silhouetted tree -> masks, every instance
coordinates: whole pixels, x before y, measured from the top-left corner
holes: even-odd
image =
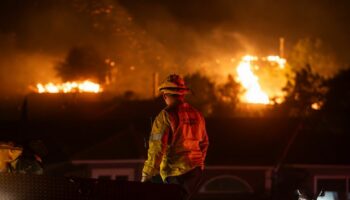
[[[91,47],[75,47],[70,50],[64,62],[59,63],[56,67],[59,75],[63,80],[68,81],[83,79],[92,79],[102,81],[104,81],[106,75],[108,70],[108,67],[105,62],[103,58],[98,51]]]
[[[222,117],[233,117],[235,113],[235,108],[239,101],[239,93],[241,89],[241,85],[235,81],[231,74],[229,75],[227,81],[221,85],[217,85],[213,82],[206,76],[198,72],[184,77],[186,82],[193,92],[193,95],[187,96],[187,100],[201,111],[202,111],[205,116]]]
[[[239,94],[241,91],[241,85],[237,82],[234,79],[232,75],[228,75],[228,77],[227,81],[223,85],[219,85],[217,88],[217,100],[218,100],[214,106],[213,115],[217,117],[231,117],[234,115],[236,107],[239,102]]]
[[[350,121],[348,116],[350,111],[350,92],[349,88],[350,82],[350,67],[346,70],[341,71],[335,76],[326,82],[326,85],[330,88],[326,95],[326,99],[324,107],[322,110],[322,120],[325,128],[332,133],[339,134],[344,134],[349,133],[350,129],[349,125]]]
[[[347,115],[350,111],[350,88],[349,90],[350,82],[350,68],[339,72],[335,77],[327,81],[326,85],[329,87],[329,91],[326,95],[326,99],[323,111],[329,114],[334,115]]]
[[[215,94],[215,84],[207,77],[198,72],[195,73],[187,76],[186,75],[185,80],[186,82],[191,89],[193,93],[193,95],[189,95],[187,98],[188,102],[192,103],[195,107],[202,111],[205,116],[212,114],[214,106],[214,105],[217,101],[217,98]]]
[[[313,71],[312,70],[310,65],[306,65],[305,67],[300,70],[295,72],[294,80],[288,81],[287,86],[283,89],[287,94],[285,102],[282,105],[282,109],[288,112],[285,114],[292,116],[308,116],[316,110],[311,105],[316,104],[321,107],[325,100],[325,95],[327,91],[327,87],[325,85],[325,79],[321,76]]]

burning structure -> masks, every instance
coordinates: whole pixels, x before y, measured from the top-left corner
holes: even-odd
[[[281,103],[283,96],[278,90],[282,89],[281,85],[274,88],[269,88],[272,93],[266,93],[260,84],[261,80],[259,82],[259,77],[254,72],[254,68],[256,72],[259,68],[264,67],[269,67],[267,66],[262,66],[258,64],[259,58],[254,56],[247,55],[242,58],[236,69],[238,82],[244,87],[245,91],[242,97],[241,96],[241,101],[249,103],[262,104],[269,104],[274,103],[269,99],[274,98],[278,98],[280,103]],[[279,68],[277,69],[282,71],[285,67],[286,63],[285,59],[278,56],[270,56],[266,57],[260,58],[263,61],[267,62],[267,64],[276,66]]]
[[[284,96],[282,92],[282,88],[286,83],[286,79],[285,75],[286,71],[286,59],[276,56],[259,57],[257,56],[246,55],[241,58],[235,69],[235,79],[240,84],[243,89],[240,95],[240,100],[242,103],[257,104],[267,104],[282,103]],[[100,93],[104,91],[104,89],[101,84],[87,79],[82,81],[69,81],[61,83],[56,83],[50,82],[46,84],[38,83],[34,89],[36,93]],[[104,87],[106,87],[110,84],[110,80],[115,80],[111,73],[107,72],[106,74]],[[79,80],[80,77],[94,77],[94,73],[88,74],[79,74],[79,71],[75,70],[75,77]],[[62,66],[69,66],[74,69],[74,63],[77,68],[84,64],[73,62],[73,64],[69,63],[64,65],[61,64],[61,72],[62,70]],[[157,89],[158,73],[153,74],[154,81],[152,87]],[[274,77],[270,75],[271,71],[278,72],[277,76]],[[108,65],[114,66],[114,62],[111,63],[109,59],[105,59]],[[154,88],[153,91],[155,97],[157,95]],[[66,74],[70,70],[65,70]],[[69,62],[69,55],[67,62]]]

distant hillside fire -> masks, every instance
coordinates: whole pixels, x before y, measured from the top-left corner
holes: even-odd
[[[278,56],[270,56],[259,58],[256,56],[247,55],[243,56],[236,69],[238,82],[240,83],[245,90],[244,94],[240,97],[242,102],[258,104],[272,104],[271,98],[275,98],[277,103],[281,103],[283,100],[283,96],[281,93],[277,93],[275,89],[274,91],[271,88],[265,88],[261,87],[261,81],[258,75],[256,75],[255,71],[259,70],[263,67],[268,67],[259,65],[264,62],[268,65],[272,66],[274,68],[271,70],[285,70],[286,60]],[[268,89],[273,91],[273,92],[269,94],[264,91]],[[281,90],[281,88],[278,89]]]
[[[68,82],[57,84],[51,83],[44,84],[38,83],[36,86],[36,92],[41,93],[99,93],[103,91],[102,87],[97,83],[95,83],[89,80],[84,80],[86,81],[78,81]]]

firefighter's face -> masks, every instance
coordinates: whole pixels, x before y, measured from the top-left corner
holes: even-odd
[[[167,94],[163,94],[164,101],[166,102],[167,106],[172,106],[180,103],[184,101],[184,96],[182,95],[175,95]]]
[[[169,106],[174,104],[175,102],[175,98],[170,95],[166,94],[163,94],[163,96],[165,103]]]

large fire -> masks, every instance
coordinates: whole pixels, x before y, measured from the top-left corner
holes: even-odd
[[[50,83],[44,84],[38,83],[36,86],[36,91],[39,93],[98,93],[103,91],[102,87],[97,83],[87,80],[80,82],[79,81],[75,82],[67,82],[59,84]]]
[[[257,64],[253,62],[262,61],[268,62],[271,64],[277,64],[277,65],[281,71],[285,68],[286,60],[277,56],[269,56],[261,58],[260,59],[256,56],[247,55],[243,56],[236,69],[237,75],[237,79],[245,90],[245,92],[241,99],[244,102],[258,104],[270,104],[274,103],[269,99],[273,97],[267,94],[261,86],[259,82],[259,77],[254,73],[254,69],[258,69],[261,67]],[[274,94],[273,98],[282,99],[281,94]]]

